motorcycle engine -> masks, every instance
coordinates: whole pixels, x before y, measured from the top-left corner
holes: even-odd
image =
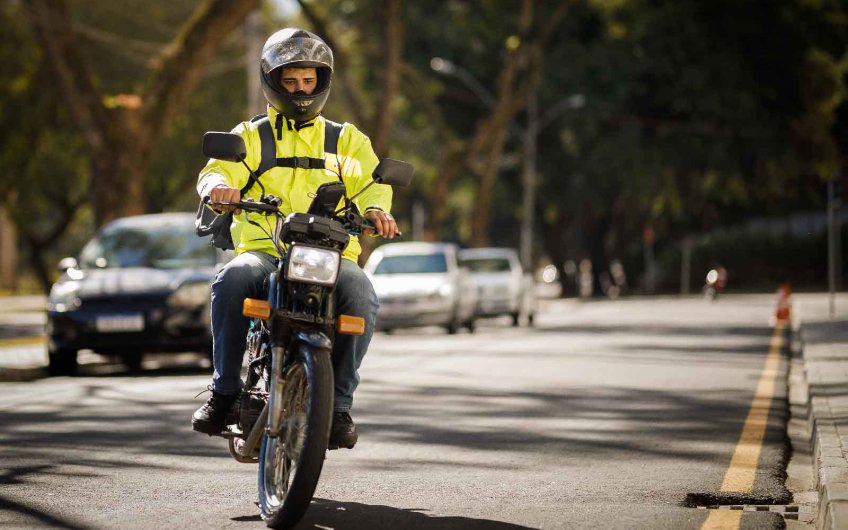
[[[268,399],[268,393],[259,389],[254,389],[242,392],[239,404],[238,415],[238,424],[240,428],[245,435],[250,433],[261,413]]]

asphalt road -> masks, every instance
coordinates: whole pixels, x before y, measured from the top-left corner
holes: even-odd
[[[720,501],[740,503],[785,502],[785,358],[781,359],[753,488],[747,492],[720,491],[764,368],[773,332],[768,320],[774,310],[774,296],[727,296],[711,304],[697,298],[553,303],[539,316],[536,329],[510,328],[505,319],[483,322],[477,333],[448,336],[433,327],[377,335],[365,361],[353,413],[362,434],[355,450],[329,452],[313,505],[298,529],[475,529],[568,528],[701,529],[712,511],[684,505]],[[188,418],[207,396],[194,397],[210,382],[208,369],[183,356],[180,363],[147,364],[141,375],[124,374],[118,365],[85,365],[82,376],[0,384],[0,528],[264,528],[256,507],[256,467],[232,461],[223,441],[192,432]],[[775,513],[743,512],[740,528],[783,528],[783,520]]]

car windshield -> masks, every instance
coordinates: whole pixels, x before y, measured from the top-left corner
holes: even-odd
[[[404,274],[427,273],[443,273],[447,272],[447,263],[444,253],[431,254],[392,256],[384,257],[379,263],[375,270],[374,274]]]
[[[500,272],[510,272],[510,263],[508,259],[504,258],[469,258],[461,260],[461,264],[471,270],[471,272],[481,273]]]
[[[84,246],[80,258],[80,267],[84,269],[146,267],[165,269],[187,268],[213,266],[217,260],[214,248],[209,245],[208,238],[200,238],[195,235],[194,231],[181,226],[130,227],[124,226],[105,230]]]

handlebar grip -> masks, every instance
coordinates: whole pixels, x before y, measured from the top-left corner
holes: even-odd
[[[204,198],[204,202],[214,206],[230,206],[247,211],[270,213],[275,213],[279,212],[278,207],[274,205],[250,201],[237,201],[229,202],[231,201],[217,202],[209,202],[208,197]]]
[[[278,212],[278,207],[274,205],[257,202],[248,202],[240,201],[236,203],[230,203],[235,206],[242,209],[250,211],[258,211],[263,212],[274,213]]]

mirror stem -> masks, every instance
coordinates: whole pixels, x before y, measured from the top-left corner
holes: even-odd
[[[358,196],[368,189],[371,186],[377,182],[376,180],[372,180],[372,181],[351,197],[350,196],[349,200],[352,201]]]
[[[265,189],[258,177],[250,168],[245,161],[242,157],[240,161],[248,171],[250,176],[254,181],[254,183],[259,185],[262,191],[262,197],[265,197],[266,193]],[[244,200],[243,196],[241,199]]]

